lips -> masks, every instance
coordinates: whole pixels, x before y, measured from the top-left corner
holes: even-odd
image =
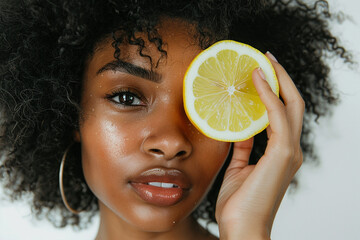
[[[186,175],[182,172],[176,169],[153,168],[146,171],[140,174],[139,176],[132,179],[129,182],[135,191],[140,197],[144,201],[153,205],[160,206],[170,206],[175,204],[182,200],[190,188],[191,186],[190,182]]]

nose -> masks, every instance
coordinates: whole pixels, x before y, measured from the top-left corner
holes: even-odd
[[[157,120],[156,126],[152,125],[152,129],[149,132],[148,136],[144,139],[143,144],[143,148],[144,152],[154,157],[158,158],[162,158],[166,160],[181,159],[185,159],[191,154],[192,150],[192,145],[190,141],[186,135],[186,126],[189,126],[185,122],[179,119],[169,113],[167,114],[162,113],[162,117]],[[168,117],[163,116],[168,114]],[[188,121],[186,117],[185,115],[186,121]]]

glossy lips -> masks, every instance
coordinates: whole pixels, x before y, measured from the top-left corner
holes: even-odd
[[[138,195],[145,201],[151,204],[158,206],[170,206],[175,204],[179,202],[184,196],[187,191],[191,186],[189,181],[185,174],[178,170],[174,169],[153,168],[146,171],[142,173],[137,177],[131,180],[130,183],[133,188]]]

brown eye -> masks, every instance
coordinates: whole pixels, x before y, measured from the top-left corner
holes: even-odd
[[[143,104],[139,97],[136,95],[130,92],[121,92],[114,94],[111,98],[111,100],[119,104],[120,104],[128,106],[134,106],[143,105]]]

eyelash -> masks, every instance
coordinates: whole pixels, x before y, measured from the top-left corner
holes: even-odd
[[[124,107],[133,107],[144,106],[145,104],[142,96],[133,90],[131,89],[125,88],[127,89],[119,89],[114,91],[110,94],[106,96],[106,98],[115,103],[123,106]],[[124,96],[127,95],[133,97],[139,101],[141,103],[135,104],[132,103],[128,104],[125,102],[121,102],[122,97]],[[118,97],[118,100],[115,100],[116,97]],[[134,102],[134,99],[133,100]]]

